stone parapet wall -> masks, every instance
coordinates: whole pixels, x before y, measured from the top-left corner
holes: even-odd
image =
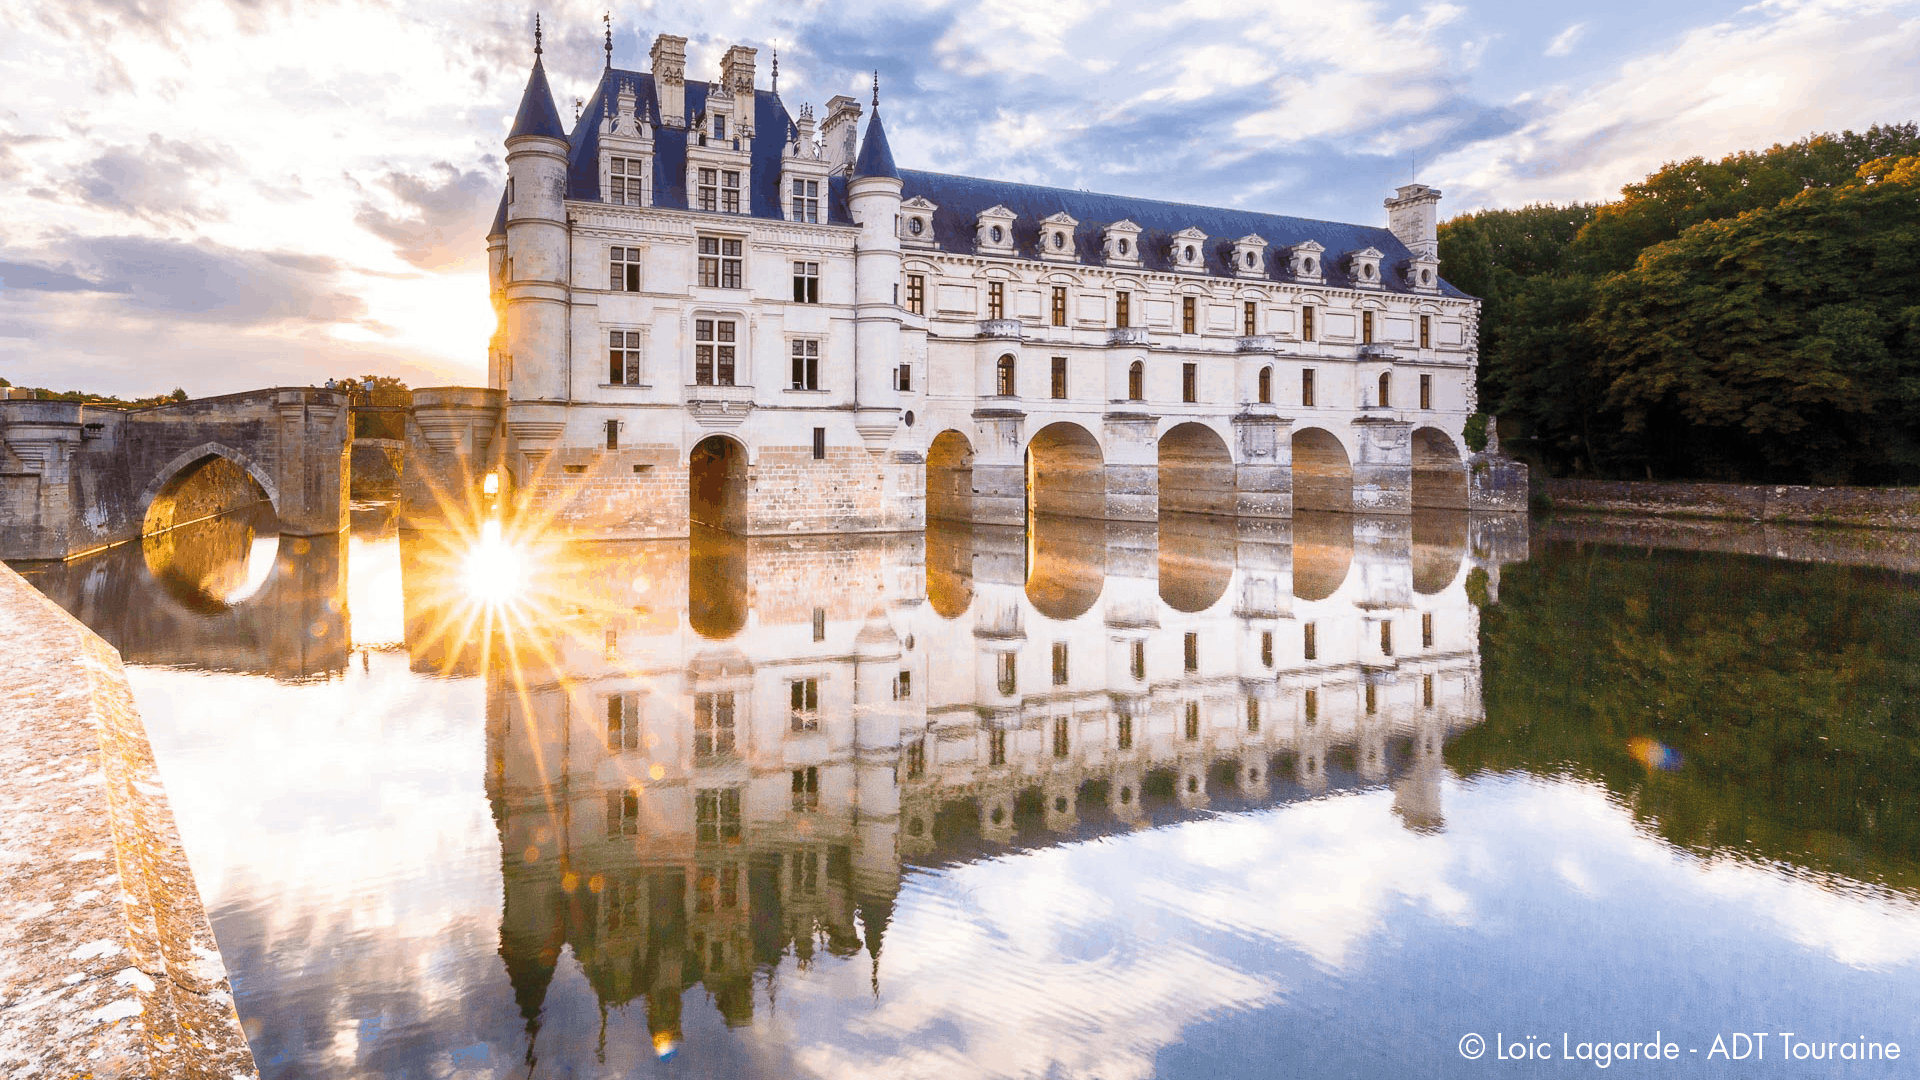
[[[248,1077],[258,1075],[234,1007],[227,977],[186,858],[125,673],[113,649],[7,567],[0,570],[0,706],[0,819],[6,823],[8,856],[0,866],[0,1006],[0,1069],[13,1076]]]
[[[1558,514],[1533,533],[1533,542],[1569,542],[1748,555],[1781,560],[1878,567],[1909,573],[1920,573],[1920,531],[1822,526],[1788,523],[1765,523],[1668,516],[1662,517],[1576,513]]]
[[[1546,478],[1539,487],[1558,509],[1618,514],[1712,518],[1781,523],[1920,530],[1920,488],[1863,488],[1675,482],[1606,481]]]

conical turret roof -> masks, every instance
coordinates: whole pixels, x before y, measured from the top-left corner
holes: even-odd
[[[882,177],[900,179],[886,135],[879,110],[876,104],[853,169],[853,175],[860,177]]]
[[[512,127],[507,137],[509,141],[522,136],[543,136],[565,141],[567,137],[553,99],[541,59],[537,56]]]

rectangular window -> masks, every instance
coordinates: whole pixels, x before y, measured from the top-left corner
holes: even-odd
[[[812,455],[814,460],[824,460],[826,456],[826,430],[820,426],[812,429]]]
[[[1374,342],[1374,313],[1370,310],[1362,310],[1362,343],[1370,343]]]
[[[609,285],[610,290],[635,292],[640,291],[641,249],[616,246],[609,249],[610,280]]]
[[[643,205],[642,197],[644,172],[643,159],[614,156],[611,160],[610,170],[611,174],[607,201],[616,205]]]
[[[817,679],[809,678],[790,681],[790,730],[795,733],[816,732],[819,728],[819,691]]]
[[[819,778],[817,765],[791,770],[791,807],[794,812],[810,812],[817,811],[819,804]]]
[[[901,392],[911,392],[913,388],[912,371],[911,365],[903,364],[897,368],[897,389]]]
[[[1058,686],[1064,686],[1069,682],[1068,667],[1068,645],[1063,642],[1057,642],[1052,645],[1052,669],[1053,685]]]
[[[906,305],[909,312],[916,315],[925,315],[925,278],[923,274],[908,274],[906,278]]]
[[[1130,715],[1122,714],[1117,717],[1116,726],[1116,748],[1121,751],[1131,751],[1133,742],[1133,719]]]
[[[1184,733],[1187,741],[1198,741],[1200,736],[1200,709],[1198,701],[1190,701],[1185,704]]]
[[[814,304],[819,302],[819,263],[810,261],[794,261],[793,266],[793,302]]]
[[[638,331],[609,331],[608,380],[611,385],[639,385],[641,381],[641,336]]]
[[[1187,632],[1184,636],[1184,664],[1186,672],[1197,672],[1199,667],[1199,654],[1198,635],[1194,632]]]
[[[1182,298],[1182,323],[1183,333],[1192,334],[1196,332],[1197,320],[1197,298],[1190,296]]]
[[[1012,696],[1017,693],[1017,655],[1011,652],[1001,652],[996,654],[996,683],[999,694],[1003,696]]]
[[[1115,304],[1115,326],[1121,328],[1130,327],[1130,292],[1122,290],[1116,293]]]
[[[1064,399],[1068,397],[1067,384],[1067,360],[1063,357],[1053,357],[1051,371],[1051,398],[1056,399]]]
[[[698,266],[698,282],[702,287],[740,288],[742,276],[742,240],[703,236],[698,238],[699,257]]]
[[[912,696],[912,673],[907,670],[900,670],[896,675],[893,685],[893,700],[910,700]]]
[[[907,771],[909,780],[923,777],[925,773],[926,758],[924,740],[917,740],[907,745]]]
[[[639,801],[637,794],[629,792],[611,792],[606,795],[606,835],[610,837],[638,835]]]
[[[1272,631],[1263,631],[1261,635],[1260,655],[1262,666],[1270,668],[1274,666],[1274,640]]]
[[[1422,648],[1433,648],[1434,640],[1434,630],[1433,615],[1429,613],[1422,613]]]
[[[1307,689],[1304,696],[1304,718],[1309,725],[1317,721],[1317,690]]]
[[[1143,681],[1146,677],[1146,651],[1144,641],[1136,640],[1130,643],[1130,671],[1134,680]]]
[[[619,450],[619,420],[610,418],[605,421],[604,429],[605,433],[605,449],[610,450]]]
[[[1182,388],[1183,395],[1182,400],[1187,403],[1197,403],[1197,363],[1185,363],[1183,367]]]
[[[1431,673],[1423,676],[1422,690],[1423,706],[1430,708],[1434,705],[1434,677]]]
[[[1419,347],[1423,349],[1430,348],[1430,316],[1421,315],[1419,319]]]
[[[815,607],[812,613],[812,637],[814,642],[821,642],[825,640],[826,634],[826,614],[823,608]]]
[[[1317,641],[1316,624],[1309,622],[1304,625],[1303,631],[1303,658],[1308,661],[1317,660]]]
[[[1243,305],[1243,335],[1251,337],[1257,335],[1257,323],[1258,307],[1256,301],[1246,301]]]
[[[696,792],[696,842],[704,844],[735,842],[741,838],[740,788],[724,788],[720,789],[701,789]]]
[[[1006,765],[1006,733],[1004,729],[995,728],[989,731],[989,765],[994,768]]]
[[[715,211],[718,205],[718,188],[717,169],[703,168],[697,171],[697,208],[704,211]]]
[[[741,212],[741,175],[739,171],[728,170],[722,172],[721,197],[722,201],[721,210],[726,213],[737,214]]]
[[[988,284],[988,319],[998,320],[1005,318],[1005,289],[1004,282],[991,280]]]
[[[1050,311],[1051,325],[1062,327],[1067,326],[1067,289],[1063,286],[1054,286],[1051,290]]]
[[[1065,758],[1069,756],[1070,749],[1069,738],[1069,721],[1067,717],[1055,718],[1053,729],[1052,749],[1054,758]]]
[[[1432,375],[1422,374],[1419,377],[1419,409],[1427,410],[1432,408]]]
[[[1260,707],[1257,699],[1249,697],[1246,702],[1246,723],[1248,732],[1256,734],[1260,731]]]
[[[1140,361],[1135,361],[1129,366],[1128,375],[1128,399],[1134,401],[1144,400],[1144,364]]]
[[[1365,712],[1370,715],[1377,713],[1377,692],[1375,684],[1369,683],[1365,686]]]
[[[1380,627],[1380,647],[1382,655],[1390,657],[1393,655],[1392,620],[1382,620]]]
[[[1301,333],[1301,340],[1310,342],[1315,340],[1315,309],[1311,306],[1304,306],[1302,310]]]
[[[817,223],[819,219],[819,180],[795,178],[791,184],[791,219],[798,222]]]
[[[727,117],[723,114],[716,114],[713,118],[713,137],[717,140],[726,138],[726,125]]]
[[[695,754],[702,756],[726,755],[735,752],[735,734],[734,695],[731,691],[695,694]]]
[[[1016,385],[1015,358],[1010,354],[1001,357],[996,363],[996,394],[1003,397],[1011,397],[1015,395]]]
[[[791,374],[790,389],[813,391],[820,389],[819,378],[820,340],[812,338],[796,338],[791,341]]]
[[[611,752],[637,750],[640,745],[639,695],[635,693],[609,694],[606,701],[607,749]]]
[[[736,362],[736,324],[733,320],[699,319],[695,321],[695,384],[706,386],[735,386]]]
[[[1301,386],[1301,406],[1310,407],[1314,405],[1314,369],[1304,369],[1302,373]]]

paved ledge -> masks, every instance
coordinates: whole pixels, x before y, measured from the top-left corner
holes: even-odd
[[[1535,541],[1568,541],[1634,547],[1729,553],[1794,561],[1877,567],[1908,573],[1920,573],[1920,532],[1894,529],[1873,529],[1669,516],[1665,517],[1557,512],[1533,533]]]
[[[1641,481],[1603,481],[1554,478],[1540,481],[1540,487],[1557,509],[1620,514],[1689,517],[1863,528],[1920,530],[1920,488],[1870,488]]]
[[[0,565],[0,829],[0,1077],[234,1078],[258,1075],[232,1003],[231,991],[117,652],[4,565]]]

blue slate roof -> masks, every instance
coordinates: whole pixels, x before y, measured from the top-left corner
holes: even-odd
[[[508,139],[524,136],[542,136],[565,140],[566,135],[553,100],[541,59],[537,55]]]
[[[1312,239],[1323,246],[1323,282],[1330,287],[1354,287],[1345,272],[1344,255],[1370,247],[1380,250],[1383,284],[1373,291],[1410,293],[1401,272],[1413,253],[1386,228],[1340,223],[912,170],[900,170],[904,199],[923,197],[937,206],[932,219],[934,241],[944,251],[973,254],[977,214],[998,204],[1018,215],[1012,227],[1016,253],[1031,258],[1037,250],[1041,220],[1063,210],[1077,222],[1072,239],[1078,262],[1104,265],[1101,232],[1106,225],[1128,219],[1143,229],[1138,241],[1144,270],[1172,272],[1168,251],[1173,234],[1192,226],[1206,234],[1205,263],[1209,275],[1232,278],[1232,243],[1251,233],[1267,240],[1265,280],[1288,281],[1286,249]],[[1439,294],[1456,298],[1467,295],[1442,280]]]
[[[882,177],[898,179],[899,175],[884,129],[879,110],[876,104],[862,144],[853,167],[853,175],[864,177]]]
[[[691,210],[685,180],[688,130],[660,127],[657,96],[651,74],[607,68],[575,127],[571,140],[568,198],[600,202],[599,145],[601,119],[612,110],[622,85],[631,85],[637,94],[637,111],[653,125],[654,155],[652,206]],[[754,132],[748,182],[747,214],[759,218],[782,219],[781,169],[784,149],[795,125],[777,93],[757,90],[754,95]],[[829,183],[825,209],[829,223],[852,225],[846,206],[844,178],[836,178]],[[704,112],[710,84],[690,80],[684,84],[686,117],[690,120]]]
[[[489,239],[498,236],[504,236],[506,232],[507,199],[505,190],[503,189],[496,212],[487,235]]]

